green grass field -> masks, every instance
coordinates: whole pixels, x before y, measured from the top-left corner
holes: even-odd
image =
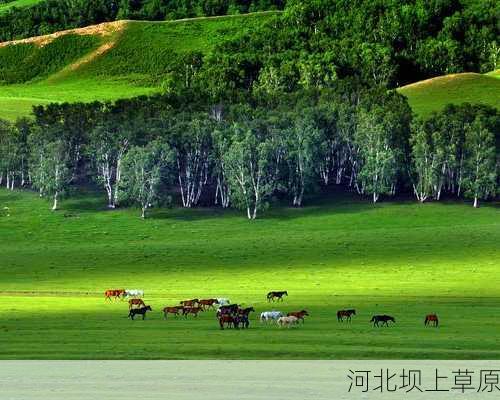
[[[468,73],[449,75],[435,78],[408,85],[397,90],[407,97],[410,105],[417,115],[424,116],[428,116],[431,112],[443,109],[446,104],[478,103],[488,105],[500,109],[500,82],[498,70],[491,73],[482,75],[473,73]]]
[[[450,202],[419,204],[412,201],[373,204],[334,194],[311,203],[303,209],[274,208],[257,221],[249,222],[238,211],[165,209],[154,211],[149,219],[141,220],[134,208],[106,212],[104,198],[89,193],[63,202],[61,211],[52,213],[48,202],[31,193],[0,190],[0,343],[0,359],[322,359],[353,358],[454,359],[500,359],[500,247],[500,222],[498,204],[490,204],[474,210],[469,204]],[[162,320],[161,308],[192,297],[228,297],[233,301],[256,308],[249,331],[220,330],[211,311],[197,318]],[[126,302],[104,302],[104,289],[121,287],[144,289],[146,301],[154,310],[145,321],[128,321]],[[257,313],[272,309],[289,311],[307,308],[311,315],[299,328],[282,329],[257,323]],[[387,313],[396,316],[396,325],[389,328],[372,328],[368,322],[373,313]],[[359,310],[351,325],[336,323],[335,311],[344,307]],[[289,290],[289,297],[281,304],[269,304],[264,300],[268,290]],[[435,311],[441,319],[441,328],[423,328],[423,317]]]
[[[12,0],[12,1],[0,4],[0,14],[6,12],[10,9],[14,7],[20,8],[32,6],[43,1],[44,0]]]
[[[210,17],[164,22],[123,21],[107,24],[111,27],[104,35],[100,29],[92,27],[80,31],[80,45],[77,36],[69,46],[64,43],[68,35],[60,36],[43,47],[22,43],[0,48],[0,118],[12,120],[30,114],[33,105],[47,104],[51,102],[84,102],[114,100],[159,92],[168,89],[168,83],[172,78],[167,74],[178,57],[191,51],[208,52],[218,43],[242,30],[254,28],[276,12],[263,12],[236,16]],[[37,74],[32,74],[29,80],[21,80],[25,76],[19,73],[19,65],[26,65],[35,58],[41,61],[37,64],[50,66],[53,70],[47,74],[48,67]],[[86,43],[89,35],[98,38],[100,47],[78,52],[79,47]],[[65,64],[60,61],[61,52],[45,50],[46,47],[67,49],[72,46],[75,50],[67,58]],[[2,76],[10,77],[11,81],[6,80],[1,84]],[[32,68],[26,68],[30,73]]]

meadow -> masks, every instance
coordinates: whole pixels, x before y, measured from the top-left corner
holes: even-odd
[[[371,204],[356,197],[332,193],[309,201],[302,210],[276,206],[251,223],[239,211],[212,209],[156,209],[147,220],[141,220],[137,209],[106,210],[102,194],[85,192],[62,202],[60,212],[50,212],[50,203],[31,192],[10,192],[0,188],[0,330],[0,359],[349,359],[358,358],[447,359],[500,359],[500,262],[500,223],[498,204],[491,203],[474,210],[470,204],[455,201],[421,204],[408,200]],[[160,308],[193,297],[229,297],[232,301],[256,308],[249,330],[220,330],[212,310],[195,319],[170,318],[165,322]],[[124,301],[105,302],[103,291],[120,287],[145,289],[145,302],[154,308],[145,321],[127,319],[128,307]],[[311,314],[301,326],[289,330],[258,323],[258,313],[272,309],[291,311],[306,308]],[[368,321],[375,313],[386,313],[396,317],[396,324],[388,328],[373,328]],[[335,312],[343,308],[355,308],[358,312],[351,325],[337,323]],[[283,303],[268,304],[265,297],[269,290],[289,290]],[[424,328],[423,318],[434,311],[441,319],[440,328]]]
[[[12,0],[2,3],[0,3],[0,14],[6,12],[12,8],[15,7],[20,8],[32,6],[37,4],[41,2],[43,0]]]

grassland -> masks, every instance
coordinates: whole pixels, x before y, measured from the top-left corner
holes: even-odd
[[[14,7],[20,8],[32,6],[43,1],[44,0],[15,0],[4,3],[0,3],[0,14],[6,12],[10,9]]]
[[[51,213],[49,204],[32,193],[10,192],[0,189],[0,298],[3,305],[0,310],[0,359],[197,359],[216,358],[271,359],[275,358],[326,359],[345,358],[500,359],[500,248],[500,222],[498,205],[490,204],[475,210],[468,204],[442,202],[423,205],[408,201],[372,205],[355,199],[333,195],[311,203],[303,209],[272,209],[260,220],[249,222],[239,212],[202,209],[189,210],[175,209],[157,210],[144,222],[133,208],[106,212],[104,199],[98,194],[85,194],[63,202],[61,212]],[[188,297],[230,297],[234,301],[255,307],[258,312],[271,309],[287,311],[305,308],[312,314],[304,325],[291,330],[261,325],[253,314],[249,331],[219,330],[212,311],[198,318],[162,320],[161,308]],[[126,319],[127,307],[124,302],[105,303],[101,292],[114,287],[143,288],[146,292],[145,299],[155,310],[146,321]],[[397,324],[391,328],[375,329],[367,322],[373,313],[388,313],[396,316]],[[359,311],[351,326],[336,323],[335,310],[353,306]],[[268,290],[289,290],[289,297],[281,304],[268,304],[264,297]],[[423,317],[430,312],[438,313],[443,324],[439,329],[423,328]]]
[[[415,112],[421,116],[428,116],[431,112],[441,110],[447,104],[478,103],[488,105],[500,109],[500,82],[498,70],[491,73],[482,75],[473,73],[453,74],[426,80],[405,86],[399,89],[399,92],[407,97],[410,105]]]

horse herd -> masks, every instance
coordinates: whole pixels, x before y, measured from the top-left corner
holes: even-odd
[[[178,305],[163,307],[164,320],[170,313],[176,317],[183,315],[186,319],[190,314],[197,318],[199,313],[209,310],[215,310],[220,329],[228,328],[241,329],[249,328],[250,323],[249,314],[255,311],[254,307],[243,308],[237,304],[232,304],[228,298],[197,299],[193,299],[180,301]],[[143,302],[144,291],[136,289],[112,289],[105,291],[105,299],[128,299],[129,312],[128,317],[134,320],[135,316],[140,315],[144,321],[147,312],[154,310]],[[303,310],[284,313],[280,311],[273,310],[260,312],[260,323],[274,322],[281,327],[291,327],[305,322],[305,317],[310,315],[307,310]],[[389,322],[396,323],[395,318],[389,315],[374,315],[370,321],[374,327],[389,326]],[[352,322],[352,316],[356,315],[356,309],[337,310],[337,322]],[[270,291],[266,297],[268,302],[283,301],[283,297],[288,295],[288,291]],[[439,321],[436,314],[429,314],[425,316],[424,325],[438,327]]]

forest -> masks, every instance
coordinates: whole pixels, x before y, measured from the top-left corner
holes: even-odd
[[[112,103],[68,104],[35,107],[34,120],[22,119],[13,124],[2,122],[0,126],[0,183],[11,190],[18,187],[34,188],[41,196],[51,198],[56,211],[60,197],[69,196],[79,186],[98,185],[106,195],[109,208],[130,205],[139,206],[143,218],[151,207],[179,205],[188,208],[201,206],[242,209],[251,220],[274,203],[300,207],[313,195],[334,186],[357,193],[375,202],[392,196],[413,194],[417,201],[439,200],[443,197],[472,199],[474,207],[496,196],[498,187],[498,156],[500,117],[497,109],[475,105],[452,106],[423,120],[414,118],[405,98],[395,92],[378,89],[367,89],[344,83],[334,89],[297,93],[281,97],[280,101],[254,97],[245,102],[210,104],[197,93],[144,97]]]

